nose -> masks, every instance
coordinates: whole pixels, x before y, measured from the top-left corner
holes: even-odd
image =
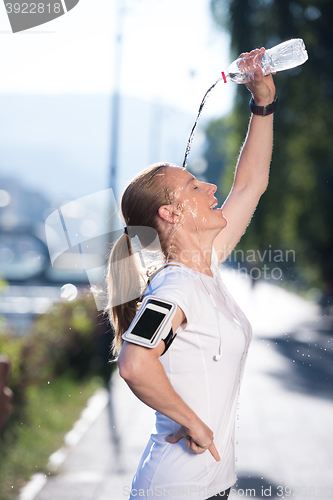
[[[206,190],[207,196],[210,196],[214,194],[217,190],[217,186],[213,184],[207,183],[206,182],[207,187]]]

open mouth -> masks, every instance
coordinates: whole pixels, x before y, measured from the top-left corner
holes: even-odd
[[[213,210],[218,204],[217,200],[216,202],[213,203],[210,207],[211,210]]]

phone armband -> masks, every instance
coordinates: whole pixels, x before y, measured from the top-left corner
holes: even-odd
[[[121,336],[125,340],[149,348],[153,348],[157,346],[161,340],[164,340],[165,346],[164,354],[176,336],[172,330],[172,321],[177,309],[177,305],[173,302],[164,300],[151,295],[145,297],[139,310],[127,331]]]

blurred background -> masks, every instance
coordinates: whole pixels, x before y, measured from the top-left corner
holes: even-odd
[[[0,499],[17,498],[21,486],[35,470],[44,470],[48,456],[61,445],[64,433],[72,424],[95,389],[107,384],[113,368],[108,362],[112,331],[95,299],[103,293],[103,279],[107,242],[101,248],[96,272],[84,268],[56,270],[51,263],[44,223],[60,218],[50,237],[55,244],[65,237],[65,248],[75,244],[67,235],[79,233],[79,244],[123,227],[116,208],[122,191],[131,178],[149,164],[162,161],[182,164],[187,141],[203,95],[238,54],[256,47],[271,47],[289,38],[303,38],[310,58],[305,65],[275,76],[279,105],[275,117],[275,144],[269,186],[242,241],[225,265],[248,276],[253,286],[264,280],[318,304],[323,315],[330,316],[333,298],[333,219],[332,214],[333,182],[333,77],[332,2],[328,0],[202,0],[196,3],[191,0],[81,0],[73,10],[47,24],[12,35],[4,4],[0,5],[1,78],[0,91],[0,352],[11,359],[12,373],[8,383],[13,392],[13,410],[0,438],[5,451],[0,459]],[[219,202],[223,202],[231,186],[236,160],[247,129],[249,93],[244,86],[220,83],[212,93],[203,112],[188,161],[189,170],[200,179],[217,184]],[[99,192],[108,193],[109,199],[101,209]],[[48,401],[48,415],[40,405],[40,400]],[[66,205],[67,228],[60,216]],[[55,412],[61,413],[61,419],[54,419]]]

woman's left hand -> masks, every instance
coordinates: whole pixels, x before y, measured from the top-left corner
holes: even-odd
[[[255,49],[248,53],[243,53],[238,57],[243,59],[242,70],[250,69],[254,76],[252,81],[245,84],[248,89],[251,92],[256,105],[261,106],[265,106],[273,102],[275,95],[275,85],[271,74],[264,76],[261,67],[261,62],[262,56],[266,49],[263,48],[259,49]]]
[[[182,425],[179,428],[174,434],[167,437],[166,440],[170,443],[174,444],[184,438],[187,446],[190,451],[196,454],[201,454],[208,450],[216,461],[220,461],[220,457],[218,452],[214,443],[214,438],[213,433],[210,428],[199,419],[197,419],[197,425],[192,430]]]

